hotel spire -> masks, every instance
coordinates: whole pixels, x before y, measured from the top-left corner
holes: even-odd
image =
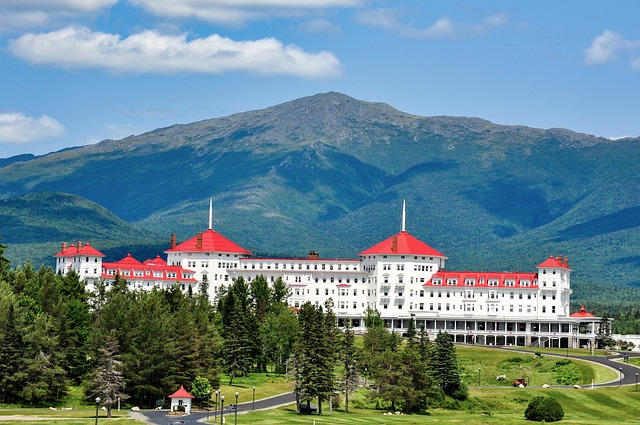
[[[210,198],[209,209],[209,224],[208,229],[211,230],[212,230],[213,215],[212,210],[212,198]]]
[[[401,231],[404,232],[406,231],[406,199],[403,199],[402,218],[402,226]]]

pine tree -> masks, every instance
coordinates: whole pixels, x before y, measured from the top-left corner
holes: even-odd
[[[235,377],[248,375],[253,365],[256,348],[254,335],[257,335],[257,326],[253,316],[250,312],[249,290],[243,278],[240,277],[233,282],[228,291],[220,300],[220,311],[222,318],[222,329],[224,341],[223,350],[224,370],[230,377],[229,386]]]
[[[3,296],[0,302],[0,338],[0,403],[9,403],[17,400],[17,394],[21,384],[21,380],[23,365],[21,360],[23,353],[23,342],[22,335],[18,328],[18,319],[16,314],[14,301],[12,295],[7,291],[3,290],[5,297]],[[8,289],[4,282],[0,282],[0,286]]]
[[[322,415],[322,401],[330,399],[334,392],[335,388],[335,379],[334,370],[336,363],[339,344],[339,332],[337,326],[337,319],[333,309],[333,301],[330,297],[325,303],[325,311],[323,317],[323,339],[321,349],[323,354],[320,362],[321,372],[321,385],[319,391],[318,413]]]
[[[271,291],[271,295],[270,306],[281,305],[287,305],[289,296],[290,296],[290,291],[287,284],[283,281],[281,277],[278,277],[273,284]]]
[[[110,332],[98,352],[97,367],[91,379],[92,394],[91,398],[98,396],[101,398],[101,403],[107,407],[107,416],[111,419],[111,414],[112,406],[120,400],[124,400],[128,398],[123,392],[126,384],[122,370],[122,364],[119,353],[120,352],[119,345],[114,332]]]
[[[298,317],[299,323],[299,336],[296,343],[295,354],[296,359],[294,363],[295,364],[297,377],[296,384],[296,391],[299,401],[307,404],[307,412],[311,411],[310,406],[311,400],[322,395],[324,380],[324,372],[323,368],[324,362],[323,356],[325,352],[324,346],[325,342],[323,334],[323,316],[322,309],[315,306],[310,302],[306,302],[301,306]]]
[[[355,344],[355,336],[353,330],[351,319],[346,319],[343,334],[341,352],[343,371],[343,378],[345,389],[345,413],[349,413],[349,395],[351,387],[355,384],[355,380],[357,376],[356,366],[357,362],[357,352]]]
[[[440,386],[445,394],[457,398],[467,398],[464,395],[466,388],[462,385],[460,377],[459,368],[455,347],[451,336],[445,332],[439,332],[437,336],[431,353],[430,368],[430,373],[436,385]]]
[[[4,255],[4,253],[5,249],[9,247],[8,246],[3,244],[0,244],[0,280],[6,272],[9,266],[10,262]],[[0,235],[0,240],[2,240],[1,236]]]

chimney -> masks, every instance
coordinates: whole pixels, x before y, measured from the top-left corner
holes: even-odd
[[[77,241],[76,248],[78,253],[80,251],[82,247],[81,242],[82,241]]]
[[[564,266],[568,268],[569,267],[568,264],[568,256],[564,256]]]
[[[394,235],[392,238],[392,246],[391,250],[394,252],[397,251],[397,235]]]
[[[562,259],[563,260],[561,255],[557,255],[559,256],[556,256],[556,261],[559,261],[557,262],[562,263]]]
[[[197,237],[196,248],[201,249],[202,247],[202,232],[199,232],[197,235]]]
[[[177,244],[176,241],[176,235],[175,233],[171,235],[171,249],[175,249]]]
[[[67,246],[66,242],[62,242],[61,247],[61,252],[64,252],[67,248]]]
[[[318,253],[314,251],[309,251],[307,259],[312,260],[318,260],[319,258],[319,253]]]

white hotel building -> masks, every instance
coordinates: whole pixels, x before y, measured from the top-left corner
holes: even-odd
[[[389,329],[399,332],[405,331],[410,319],[415,319],[418,328],[424,326],[430,332],[447,331],[459,342],[488,345],[510,345],[572,348],[592,345],[600,320],[596,316],[569,312],[571,271],[566,257],[550,257],[536,266],[536,272],[458,272],[445,270],[446,256],[409,234],[405,229],[405,215],[403,206],[401,231],[360,253],[358,259],[323,259],[313,251],[305,258],[254,258],[249,251],[214,231],[210,207],[209,229],[179,244],[173,234],[166,262],[159,258],[141,263],[129,256],[115,263],[102,263],[104,255],[87,244],[82,255],[76,247],[63,249],[57,255],[57,271],[63,274],[74,268],[87,283],[87,290],[93,290],[95,281],[102,279],[108,284],[117,274],[128,281],[131,289],[165,288],[179,283],[184,291],[190,286],[195,293],[206,275],[210,299],[222,288],[241,275],[248,283],[262,274],[270,283],[280,278],[291,288],[290,305],[298,309],[306,300],[321,306],[331,297],[340,325],[346,317],[351,319],[356,331],[365,331],[363,320],[367,309],[378,310]]]

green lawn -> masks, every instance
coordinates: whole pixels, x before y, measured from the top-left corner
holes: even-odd
[[[496,388],[470,389],[472,410],[444,410],[438,409],[430,410],[427,415],[385,416],[382,411],[352,409],[352,413],[346,414],[339,408],[329,415],[325,407],[323,416],[297,414],[292,406],[261,412],[254,412],[238,415],[238,424],[245,425],[251,424],[272,425],[285,423],[289,425],[330,424],[415,424],[432,423],[497,424],[532,424],[524,419],[524,411],[529,401],[537,395],[553,396],[562,404],[566,417],[559,423],[564,424],[640,424],[640,394],[636,393],[634,387],[614,387],[594,390],[584,389],[580,390],[568,389],[562,390],[534,388]]]
[[[533,386],[564,384],[590,385],[592,377],[598,383],[608,382],[618,378],[618,372],[586,361],[571,360],[566,365],[568,359],[562,355],[554,356],[543,354],[541,358],[537,358],[533,352],[518,352],[488,348],[465,346],[456,346],[457,351],[462,370],[462,377],[468,386],[477,386],[479,381],[481,386],[499,386],[510,385],[516,378],[521,377],[529,380],[529,384]],[[506,375],[508,379],[500,381],[495,378],[501,375]]]
[[[256,400],[269,397],[291,391],[293,391],[293,386],[284,376],[273,373],[253,373],[248,376],[234,378],[232,386],[227,385],[229,379],[225,375],[221,376],[220,382],[221,395],[225,395],[225,405],[231,403],[235,403],[235,392],[239,392],[238,403],[242,403],[251,402],[253,398],[253,387],[255,387],[255,394]],[[215,395],[212,395],[212,404],[215,399]]]
[[[314,424],[386,424],[458,423],[473,424],[532,424],[524,420],[523,413],[529,401],[537,395],[552,395],[558,399],[566,412],[565,419],[560,423],[573,424],[640,424],[640,394],[635,392],[635,386],[573,390],[541,389],[543,383],[553,384],[555,379],[566,377],[577,379],[583,386],[588,388],[592,377],[599,383],[617,379],[617,372],[591,363],[573,360],[569,362],[562,355],[562,350],[555,356],[543,354],[542,358],[536,358],[533,352],[523,353],[478,347],[456,346],[462,370],[462,377],[470,388],[470,399],[462,404],[459,410],[432,409],[426,415],[384,416],[382,410],[366,410],[360,409],[369,403],[364,393],[352,395],[349,414],[345,414],[341,405],[329,416],[327,406],[323,406],[324,416],[298,415],[292,406],[261,412],[254,412],[238,415],[238,424]],[[6,417],[19,415],[24,419],[37,416],[40,420],[20,421],[21,425],[55,425],[63,418],[65,425],[93,425],[95,420],[95,406],[87,405],[82,399],[81,390],[74,387],[62,405],[75,407],[70,411],[29,408],[0,408],[0,425],[17,425],[17,421]],[[256,400],[293,390],[291,384],[283,376],[267,373],[234,379],[233,386],[222,385],[221,390],[225,398],[225,406],[235,401],[235,391],[239,393],[238,403],[251,402],[255,385]],[[114,408],[112,422],[122,425],[134,425],[138,423],[127,418],[128,409],[118,413]],[[531,386],[525,389],[500,386],[509,385],[516,377],[531,377]],[[99,425],[105,425],[106,412],[99,411]],[[507,381],[498,382],[495,376],[507,374]],[[220,383],[226,384],[229,379],[222,375]],[[480,376],[481,389],[476,388]]]

